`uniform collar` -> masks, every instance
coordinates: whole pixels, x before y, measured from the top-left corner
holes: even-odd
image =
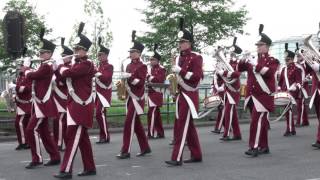
[[[291,63],[286,66],[289,68],[294,68],[295,66],[294,62]]]
[[[107,64],[108,64],[108,59],[104,60],[103,60],[99,62],[100,65]]]
[[[135,64],[140,62],[140,58],[135,58],[137,59],[133,59],[132,58],[131,63],[134,63]]]
[[[191,48],[180,52],[181,57],[182,56],[185,56],[191,54]]]
[[[153,66],[151,67],[153,68],[157,68],[161,65],[157,64]]]

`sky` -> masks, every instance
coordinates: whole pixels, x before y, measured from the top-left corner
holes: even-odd
[[[237,43],[242,49],[251,51],[255,49],[254,43],[259,40],[258,31],[258,27],[261,23],[265,25],[264,32],[273,40],[277,40],[287,38],[293,36],[297,36],[317,33],[319,29],[320,15],[319,6],[320,8],[320,0],[314,0],[295,1],[291,0],[234,0],[236,7],[245,5],[249,13],[247,17],[250,19],[244,27],[244,31],[246,35],[237,35],[238,39]],[[137,36],[150,28],[141,21],[144,17],[137,9],[141,9],[146,8],[147,4],[145,0],[103,0],[102,5],[105,15],[111,19],[110,28],[113,34],[113,41],[109,58],[110,62],[114,65],[116,69],[120,66],[120,61],[128,56],[128,50],[131,44],[131,30],[137,30]],[[36,6],[36,11],[40,14],[45,15],[47,25],[54,30],[47,38],[65,36],[68,43],[68,38],[72,32],[72,27],[75,23],[86,19],[83,14],[83,0],[27,0]],[[217,44],[227,45],[232,44],[232,37],[219,41]],[[0,9],[3,9],[3,7],[8,0],[0,0]],[[0,11],[0,17],[4,16],[6,12]],[[211,62],[205,61],[206,66],[211,66]]]

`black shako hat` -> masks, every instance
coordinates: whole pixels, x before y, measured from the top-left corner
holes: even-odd
[[[98,44],[100,48],[99,51],[99,53],[104,53],[108,55],[109,55],[110,49],[107,48],[102,45],[102,39],[100,36],[98,39]]]
[[[129,52],[134,51],[139,51],[141,54],[144,49],[144,45],[141,43],[135,40],[136,36],[136,32],[134,29],[132,32],[132,41],[133,45],[130,49]]]
[[[262,24],[260,24],[259,29],[259,34],[261,37],[261,38],[256,44],[256,45],[265,43],[266,44],[269,46],[272,44],[272,41],[266,34],[262,33],[264,28],[264,25]]]
[[[60,54],[63,56],[69,55],[73,55],[73,51],[71,49],[64,45],[65,39],[63,36],[61,39],[61,47],[63,48],[63,52]]]
[[[79,39],[80,37],[80,41],[75,45],[75,47],[79,47],[85,49],[87,51],[88,51],[92,44],[92,43],[86,36],[82,34],[83,28],[84,30],[85,23],[81,22],[79,26],[78,33],[77,32]]]
[[[56,45],[50,41],[47,41],[49,40],[43,38],[45,31],[45,30],[43,27],[40,32],[40,42],[41,40],[40,45],[40,51],[51,51],[53,53],[56,47]]]

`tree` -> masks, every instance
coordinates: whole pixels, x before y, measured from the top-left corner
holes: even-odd
[[[16,10],[18,11],[24,16],[25,20],[25,34],[26,46],[29,50],[27,52],[28,56],[32,56],[36,55],[39,49],[40,40],[39,37],[40,29],[45,26],[45,19],[43,15],[39,15],[36,11],[36,8],[26,0],[11,0],[6,3],[6,4],[2,11],[6,12],[12,10]],[[2,73],[8,69],[16,68],[15,67],[15,63],[10,58],[6,52],[4,45],[4,40],[3,33],[0,33],[0,62],[2,63],[2,67],[0,69]],[[46,28],[46,33],[49,33],[53,30],[50,28]],[[3,31],[3,27],[2,20],[0,20],[0,27]]]
[[[95,60],[97,59],[97,54],[99,49],[98,42],[98,37],[102,37],[102,42],[105,47],[110,47],[113,39],[112,33],[109,28],[110,20],[109,18],[104,18],[104,13],[102,8],[102,4],[101,0],[84,0],[84,12],[87,18],[85,21],[86,25],[83,34],[86,34],[90,40],[92,40],[93,43],[89,51],[89,53],[92,59]],[[70,40],[70,44],[74,44],[74,40],[75,40],[80,22],[78,22],[73,26],[74,32]],[[89,34],[85,33],[90,31],[87,29],[89,29],[93,31],[92,32],[90,35]],[[91,35],[93,39],[89,37]]]
[[[151,26],[152,30],[144,33],[143,37],[138,39],[145,44],[151,51],[154,43],[159,43],[159,51],[166,57],[170,56],[170,51],[177,46],[175,42],[177,38],[179,23],[178,21],[179,17],[185,18],[185,28],[192,32],[194,36],[194,43],[193,45],[194,49],[200,51],[207,47],[212,45],[217,41],[225,37],[233,35],[236,33],[243,33],[242,28],[248,19],[246,18],[247,12],[244,6],[241,7],[237,10],[232,10],[234,4],[232,0],[146,0],[148,4],[147,8],[143,10],[140,10],[145,16],[144,22]]]

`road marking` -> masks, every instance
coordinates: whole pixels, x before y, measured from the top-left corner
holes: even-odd
[[[137,168],[142,166],[130,166],[133,168]]]
[[[30,163],[32,161],[29,160],[25,160],[27,161],[20,161],[20,163]]]
[[[109,165],[106,164],[99,164],[101,165],[96,165],[96,167],[104,167]]]
[[[305,179],[308,180],[320,180],[320,178],[314,178],[312,179]]]

